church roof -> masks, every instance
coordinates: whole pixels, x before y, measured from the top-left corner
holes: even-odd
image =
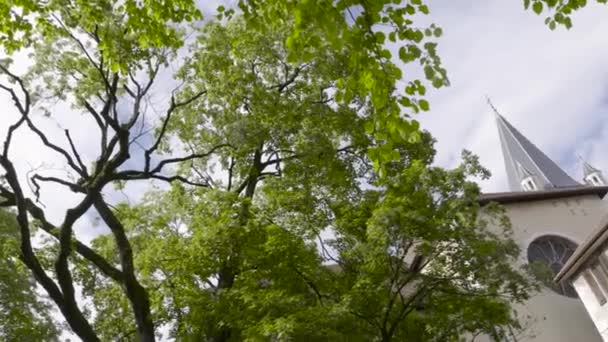
[[[534,175],[539,189],[563,188],[579,186],[583,186],[568,175],[554,162],[515,128],[501,115],[495,111],[503,155],[505,163],[510,191],[522,191],[521,181],[523,180],[521,172],[522,168],[527,173]]]
[[[581,185],[577,186],[567,187],[524,192],[520,191],[509,192],[489,193],[481,194],[478,200],[480,204],[484,205],[490,202],[495,202],[505,204],[519,202],[536,201],[568,197],[591,195],[595,195],[602,198],[608,193],[608,186],[586,186]]]

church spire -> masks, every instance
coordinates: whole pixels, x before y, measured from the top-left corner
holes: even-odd
[[[599,186],[606,185],[601,171],[595,168],[588,163],[579,155],[579,158],[582,165],[583,171],[583,178],[586,183],[593,186]]]
[[[488,99],[489,104],[495,113],[507,174],[510,191],[527,191],[578,186],[582,186],[569,176],[554,162],[510,124],[496,109]]]

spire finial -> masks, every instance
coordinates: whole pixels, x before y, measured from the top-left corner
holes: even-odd
[[[586,163],[585,159],[578,153],[576,155],[580,162],[582,163]]]
[[[493,104],[490,97],[487,95],[485,95],[486,100],[488,104],[496,115],[499,116],[500,116],[500,114],[497,109]]]

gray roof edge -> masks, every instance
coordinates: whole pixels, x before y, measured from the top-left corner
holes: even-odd
[[[524,192],[520,191],[510,192],[484,193],[479,196],[478,201],[481,205],[484,205],[493,202],[504,204],[521,202],[538,201],[550,199],[589,195],[597,195],[601,200],[608,192],[608,186],[589,186],[581,185],[579,186],[565,187],[548,189],[536,191]]]

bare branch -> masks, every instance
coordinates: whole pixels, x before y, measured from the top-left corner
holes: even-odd
[[[106,261],[103,257],[75,238],[73,238],[73,243],[75,244],[76,250],[81,256],[92,263],[105,275],[116,281],[121,282],[122,280],[122,272],[118,269]],[[59,239],[59,229],[50,223],[47,220],[43,211],[30,200],[26,200],[28,212],[32,215],[33,218],[41,222],[41,229],[57,239]]]
[[[151,154],[155,152],[158,148],[164,136],[169,122],[171,118],[173,112],[177,109],[181,107],[186,106],[195,101],[206,93],[206,91],[202,91],[191,97],[187,100],[182,102],[175,102],[175,98],[173,95],[171,98],[171,103],[161,127],[161,129],[157,138],[153,145],[145,151],[145,171],[149,171],[151,158]]]
[[[82,176],[86,178],[86,173],[78,166],[74,162],[70,155],[62,148],[50,142],[43,132],[36,127],[29,117],[30,103],[30,98],[29,93],[25,87],[23,80],[18,76],[12,73],[0,64],[0,70],[4,73],[8,75],[11,79],[19,84],[25,96],[25,103],[23,105],[12,88],[0,84],[0,88],[6,91],[10,94],[18,109],[23,119],[31,130],[40,138],[44,145],[64,156],[69,165]],[[9,128],[9,136],[6,138],[12,138],[12,132],[22,124],[21,120],[13,127]],[[7,156],[10,139],[5,140],[4,153]]]
[[[107,90],[109,94],[112,88],[109,81],[107,76],[103,70],[103,66],[101,60],[98,65],[87,50],[85,46],[79,39],[75,37],[69,29],[65,25],[56,15],[52,14],[53,17],[57,22],[77,45],[78,45],[81,50],[85,55],[91,64],[95,69],[99,71],[101,77],[106,87],[106,92]],[[97,39],[96,43],[99,43],[99,39]]]
[[[69,144],[76,159],[76,160],[83,171],[84,173],[88,175],[88,171],[81,158],[75,146],[71,137],[68,128],[64,130],[67,139],[68,139]]]
[[[233,178],[233,169],[235,165],[235,161],[233,157],[231,157],[230,163],[228,171],[228,180],[227,191],[231,191]]]
[[[291,268],[304,280],[304,281],[313,291],[315,294],[319,303],[319,304],[323,305],[323,296],[318,288],[310,278],[309,278],[302,272],[296,267],[295,266]]]
[[[10,126],[9,127],[6,138],[5,139],[3,149],[3,153],[2,155],[8,158],[8,154],[14,131],[20,127],[25,121],[25,117],[22,116],[17,122]]]
[[[161,172],[164,166],[171,164],[198,159],[200,159],[208,157],[215,153],[218,150],[225,147],[233,147],[229,144],[220,144],[215,146],[205,153],[194,153],[186,156],[166,159],[159,162],[155,168],[150,171],[151,173]]]
[[[75,300],[73,290],[71,293],[69,286],[59,288],[55,282],[51,279],[43,268],[33,250],[31,242],[31,233],[29,224],[27,202],[22,191],[15,168],[6,155],[0,155],[0,165],[6,170],[6,179],[13,192],[13,196],[17,210],[17,221],[19,225],[21,238],[21,252],[20,257],[27,266],[32,272],[38,283],[44,288],[51,298],[57,305],[69,324],[73,331],[83,340],[97,342],[99,339],[91,326],[80,310]],[[57,277],[60,282],[65,284],[66,279],[72,281],[67,266],[67,254],[66,256],[66,264],[59,265]],[[61,235],[67,235],[62,228]],[[64,278],[67,270],[68,279]],[[65,236],[59,237],[64,239]]]
[[[195,182],[188,179],[184,177],[179,175],[167,176],[162,175],[130,170],[117,173],[113,178],[115,180],[137,180],[156,179],[171,183],[177,181],[190,185],[201,187],[210,187],[210,184],[208,182],[202,183]]]
[[[69,166],[81,176],[86,179],[87,175],[84,170],[79,167],[74,161],[68,152],[62,148],[50,142],[46,135],[33,123],[27,115],[23,115],[28,126],[40,139],[44,145],[58,153],[62,155],[66,160]]]
[[[21,102],[13,90],[13,89],[3,85],[0,85],[0,88],[4,89],[10,93],[13,100],[16,104],[19,110],[22,115],[26,115],[26,113],[29,113],[31,102],[30,95],[26,88],[24,83],[22,79],[16,75],[12,73],[4,66],[0,64],[0,71],[1,71],[8,76],[14,81],[18,83],[21,90],[24,94],[25,99],[25,103],[23,105]]]
[[[294,83],[297,78],[304,67],[299,67],[295,68],[294,73],[286,80],[282,83],[275,86],[277,88],[279,93],[283,92],[283,90],[293,83]]]
[[[68,187],[71,191],[79,193],[84,193],[87,191],[83,187],[75,183],[69,182],[65,180],[58,178],[50,176],[44,176],[36,174],[30,178],[32,182],[36,188],[34,193],[38,199],[40,187],[38,184],[38,181],[50,182],[59,184]]]
[[[145,289],[137,279],[133,259],[132,249],[124,227],[121,222],[115,215],[103,199],[100,194],[97,194],[94,200],[94,205],[100,216],[112,231],[118,251],[120,263],[123,274],[123,284],[126,294],[132,305],[139,337],[143,341],[154,341],[154,324],[150,312],[150,305],[148,295]]]

